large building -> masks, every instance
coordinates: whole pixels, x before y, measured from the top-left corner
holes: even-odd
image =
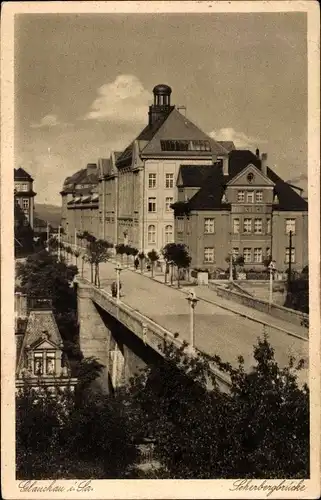
[[[207,165],[211,167],[228,162],[228,151],[234,147],[233,143],[220,143],[208,136],[175,108],[171,103],[171,88],[166,85],[158,85],[153,89],[154,101],[146,115],[147,125],[133,141],[121,153],[113,153],[110,158],[99,160],[95,171],[98,178],[99,206],[88,205],[93,222],[85,221],[84,215],[77,218],[76,213],[84,213],[84,205],[94,193],[93,189],[89,192],[81,192],[87,182],[82,178],[83,170],[66,179],[62,192],[63,202],[63,226],[71,239],[73,231],[85,229],[102,238],[110,240],[114,243],[128,243],[146,252],[154,248],[159,250],[167,243],[174,241],[174,215],[170,205],[177,200],[176,178],[181,165]]]
[[[33,228],[34,222],[34,198],[36,194],[33,190],[33,178],[25,170],[21,168],[14,169],[14,196],[16,208],[17,208],[16,213],[21,215],[24,219],[26,225],[30,225],[31,228]],[[19,219],[16,216],[15,219]]]
[[[147,125],[122,152],[113,152],[108,159],[99,159],[97,164],[91,164],[65,180],[62,192],[62,225],[70,243],[75,243],[77,233],[86,230],[98,237],[112,242],[129,244],[146,253],[152,249],[161,250],[167,243],[175,241],[187,244],[192,254],[192,267],[225,268],[227,254],[244,255],[246,268],[262,267],[263,260],[272,255],[280,270],[286,268],[289,257],[289,231],[293,233],[291,256],[294,268],[302,268],[307,262],[307,238],[308,222],[307,203],[299,189],[285,182],[267,166],[267,156],[237,149],[232,142],[216,141],[204,133],[171,103],[171,88],[166,85],[158,85],[153,89],[154,101],[146,115]]]
[[[258,149],[255,155],[247,150],[234,150],[229,153],[229,159],[227,165],[219,165],[209,169],[207,165],[196,167],[192,165],[181,165],[177,181],[178,201],[174,206],[175,220],[175,242],[187,244],[192,258],[192,268],[223,269],[227,267],[226,260],[230,254],[243,256],[245,269],[262,269],[263,262],[270,257],[275,261],[278,270],[287,270],[290,258],[293,269],[301,270],[308,262],[308,203],[302,196],[302,190],[284,181],[271,169],[267,166],[267,154],[260,156]],[[292,236],[290,244],[290,231]]]

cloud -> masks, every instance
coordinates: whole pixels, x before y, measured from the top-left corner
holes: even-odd
[[[92,104],[90,110],[83,118],[86,119],[101,121],[128,122],[143,123],[147,122],[147,109],[149,101],[152,99],[152,95],[145,89],[140,81],[135,75],[123,75],[117,77],[114,82],[102,85],[97,91],[98,96]]]
[[[233,141],[236,147],[237,148],[248,149],[252,150],[257,148],[259,145],[268,142],[257,137],[247,136],[245,133],[236,131],[232,128],[220,128],[222,129],[210,131],[209,135],[213,138],[218,141]]]
[[[53,127],[55,126],[63,124],[58,120],[57,115],[51,114],[47,114],[49,115],[45,115],[39,122],[35,122],[30,125],[32,129],[33,128]]]
[[[293,184],[299,183],[302,182],[306,182],[308,179],[308,175],[304,173],[301,173],[301,174],[294,177],[286,181],[287,182]]]

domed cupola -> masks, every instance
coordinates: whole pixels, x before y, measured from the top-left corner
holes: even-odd
[[[170,102],[170,98],[172,91],[171,87],[165,84],[159,84],[154,87],[153,91],[154,97],[154,103],[149,109],[149,125],[152,125],[161,118],[168,115],[172,111],[173,107]]]

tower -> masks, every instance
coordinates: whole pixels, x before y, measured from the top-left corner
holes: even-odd
[[[171,106],[170,99],[171,94],[172,90],[168,85],[164,84],[159,84],[154,87],[153,91],[154,97],[154,104],[149,107],[149,125],[151,126],[160,119],[166,117],[172,110],[175,106]]]

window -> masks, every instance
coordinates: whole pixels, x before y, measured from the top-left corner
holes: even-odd
[[[244,221],[244,233],[251,233],[252,229],[252,219],[249,218],[245,218]]]
[[[184,218],[182,217],[176,217],[177,227],[177,231],[179,232],[183,232],[184,228]]]
[[[148,228],[148,243],[151,244],[156,243],[156,229],[155,225],[149,225]]]
[[[37,375],[42,375],[43,373],[43,356],[42,352],[35,352],[34,355],[34,374]]]
[[[247,191],[246,195],[247,201],[247,203],[253,203],[254,201],[254,191]]]
[[[28,191],[28,184],[24,183],[21,185],[21,190],[24,191]]]
[[[47,352],[46,355],[46,374],[51,375],[55,373],[55,353],[53,352]]]
[[[234,260],[235,259],[238,257],[239,253],[239,249],[238,247],[234,247],[232,250],[232,254]]]
[[[150,188],[156,188],[156,173],[149,173],[148,182],[149,189]]]
[[[173,188],[174,180],[174,174],[170,173],[166,173],[165,178],[165,187],[168,188]]]
[[[271,234],[271,220],[269,217],[266,221],[267,230],[267,234]]]
[[[245,192],[243,191],[238,191],[237,198],[238,202],[244,202],[245,200]]]
[[[286,219],[286,234],[289,234],[291,230],[293,235],[294,233],[295,235],[296,223],[295,219]]]
[[[171,206],[173,203],[173,197],[166,197],[165,200],[165,210],[167,211],[171,211],[172,209],[171,210]]]
[[[170,243],[173,241],[173,227],[170,225],[166,225],[165,228],[165,244]]]
[[[204,262],[207,263],[213,263],[214,261],[215,254],[214,253],[214,248],[212,247],[208,247],[204,248]]]
[[[156,212],[156,197],[149,197],[148,200],[148,212]]]
[[[266,256],[267,258],[271,257],[271,250],[268,246],[266,249]]]
[[[240,220],[238,218],[234,218],[236,219],[233,219],[233,234],[239,234],[240,224]]]
[[[263,255],[262,248],[254,248],[254,262],[257,263],[262,263],[263,257]]]
[[[254,221],[254,233],[257,234],[262,234],[263,228],[263,223],[262,219],[256,218]]]
[[[210,145],[209,141],[205,140],[161,140],[161,147],[162,151],[211,151]]]
[[[290,254],[290,250],[288,246],[286,249],[285,258],[285,262],[288,263],[289,263]],[[291,250],[291,263],[294,263],[295,261],[295,248],[292,247]]]
[[[204,223],[204,233],[211,234],[213,234],[215,231],[215,219],[213,218],[205,218]]]
[[[23,199],[23,209],[28,209],[29,207],[29,199]]]
[[[256,202],[261,203],[263,200],[263,192],[261,191],[256,191]]]
[[[244,262],[247,263],[251,262],[252,257],[251,253],[251,248],[244,248],[243,252]]]

